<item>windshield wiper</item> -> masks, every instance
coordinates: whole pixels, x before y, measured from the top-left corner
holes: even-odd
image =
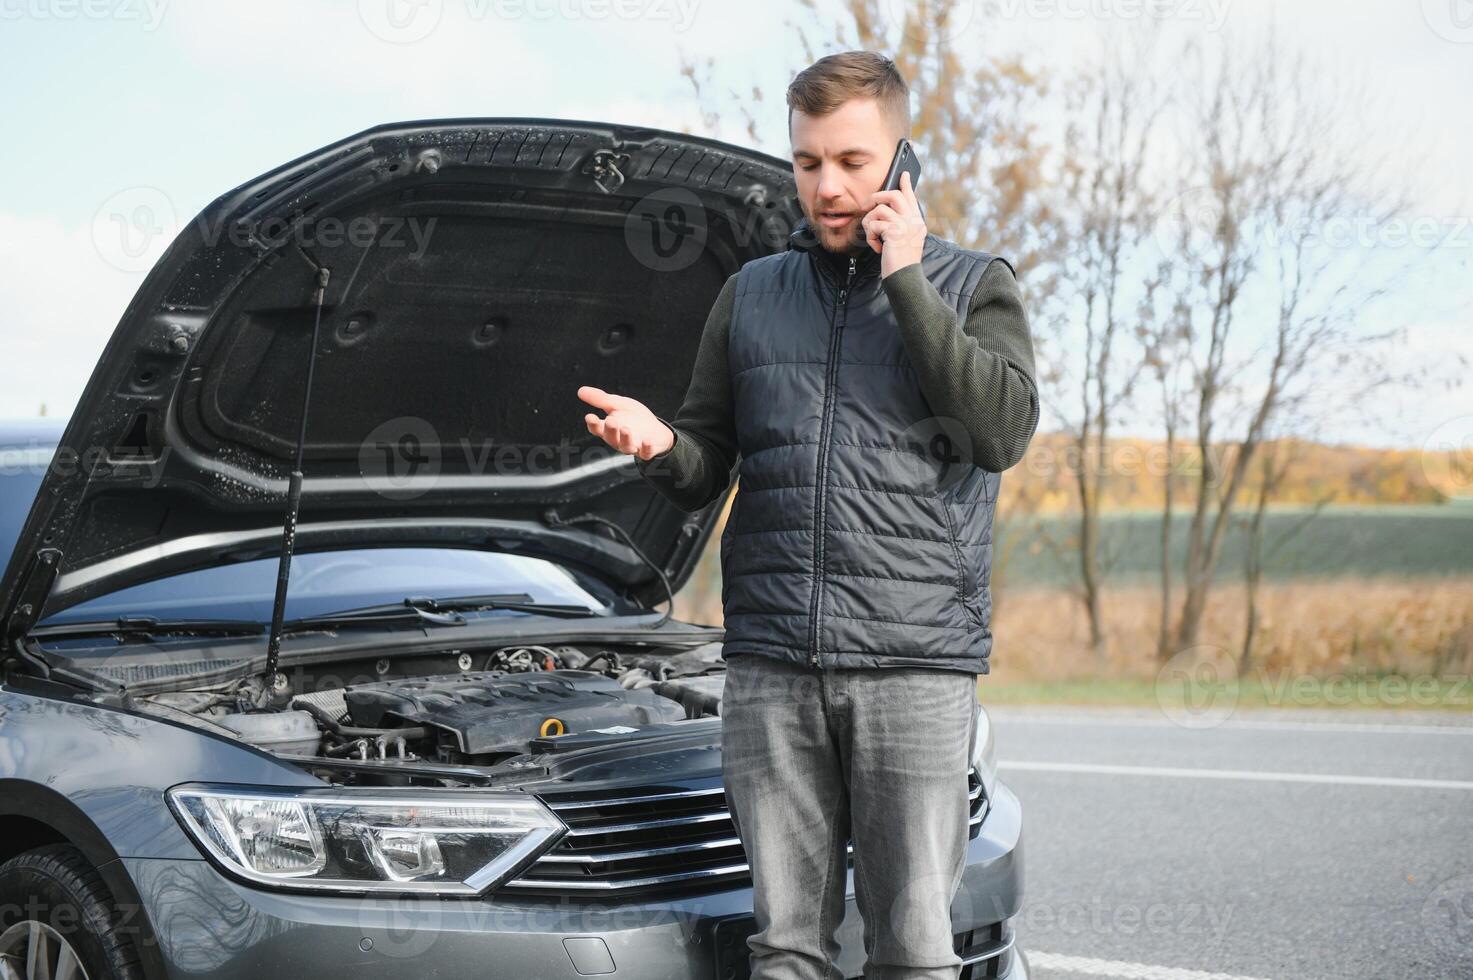
[[[439,611],[422,608],[406,600],[402,603],[371,606],[291,620],[281,624],[281,635],[310,631],[389,625],[440,626],[465,626],[467,620],[457,612]]]
[[[582,605],[538,602],[528,593],[507,593],[439,598],[411,597],[404,600],[405,604],[428,611],[490,611],[505,610],[526,612],[532,614],[568,618],[585,618],[597,616],[597,612]]]
[[[61,638],[115,635],[122,637],[145,637],[179,635],[228,636],[261,634],[264,625],[256,621],[211,619],[197,620],[180,619],[174,620],[142,615],[134,615],[108,620],[71,622],[34,627],[29,631],[29,636],[41,638]]]
[[[538,603],[527,593],[451,597],[447,598],[406,597],[402,602],[369,606],[290,621],[282,624],[283,634],[308,630],[392,624],[451,626],[465,626],[468,621],[462,612],[507,610],[554,617],[581,618],[596,616],[596,612],[581,605]]]

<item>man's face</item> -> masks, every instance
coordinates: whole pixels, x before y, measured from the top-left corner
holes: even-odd
[[[827,115],[813,116],[796,109],[791,113],[790,136],[794,173],[801,207],[818,236],[820,246],[834,253],[852,253],[867,248],[859,221],[874,206],[873,197],[883,183],[900,136],[882,116],[877,102],[871,98],[852,98]]]

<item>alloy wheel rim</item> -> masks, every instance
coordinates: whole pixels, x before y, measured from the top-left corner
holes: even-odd
[[[0,980],[88,980],[88,976],[79,956],[68,940],[48,924],[33,920],[24,920],[13,925],[0,935]]]

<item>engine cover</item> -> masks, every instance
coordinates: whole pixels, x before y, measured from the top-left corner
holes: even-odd
[[[621,725],[639,727],[686,719],[686,708],[649,688],[625,689],[614,679],[592,671],[563,669],[548,671],[514,672],[491,671],[395,680],[347,687],[344,700],[354,725],[373,728],[396,727],[397,723],[432,726],[454,734],[459,752],[469,756],[524,752],[529,740],[544,734],[543,725],[550,718],[561,720],[564,734]]]

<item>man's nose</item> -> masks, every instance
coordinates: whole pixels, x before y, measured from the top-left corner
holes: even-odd
[[[842,195],[844,188],[840,179],[841,175],[837,166],[826,164],[821,164],[819,182],[817,190],[820,201],[832,201]]]

